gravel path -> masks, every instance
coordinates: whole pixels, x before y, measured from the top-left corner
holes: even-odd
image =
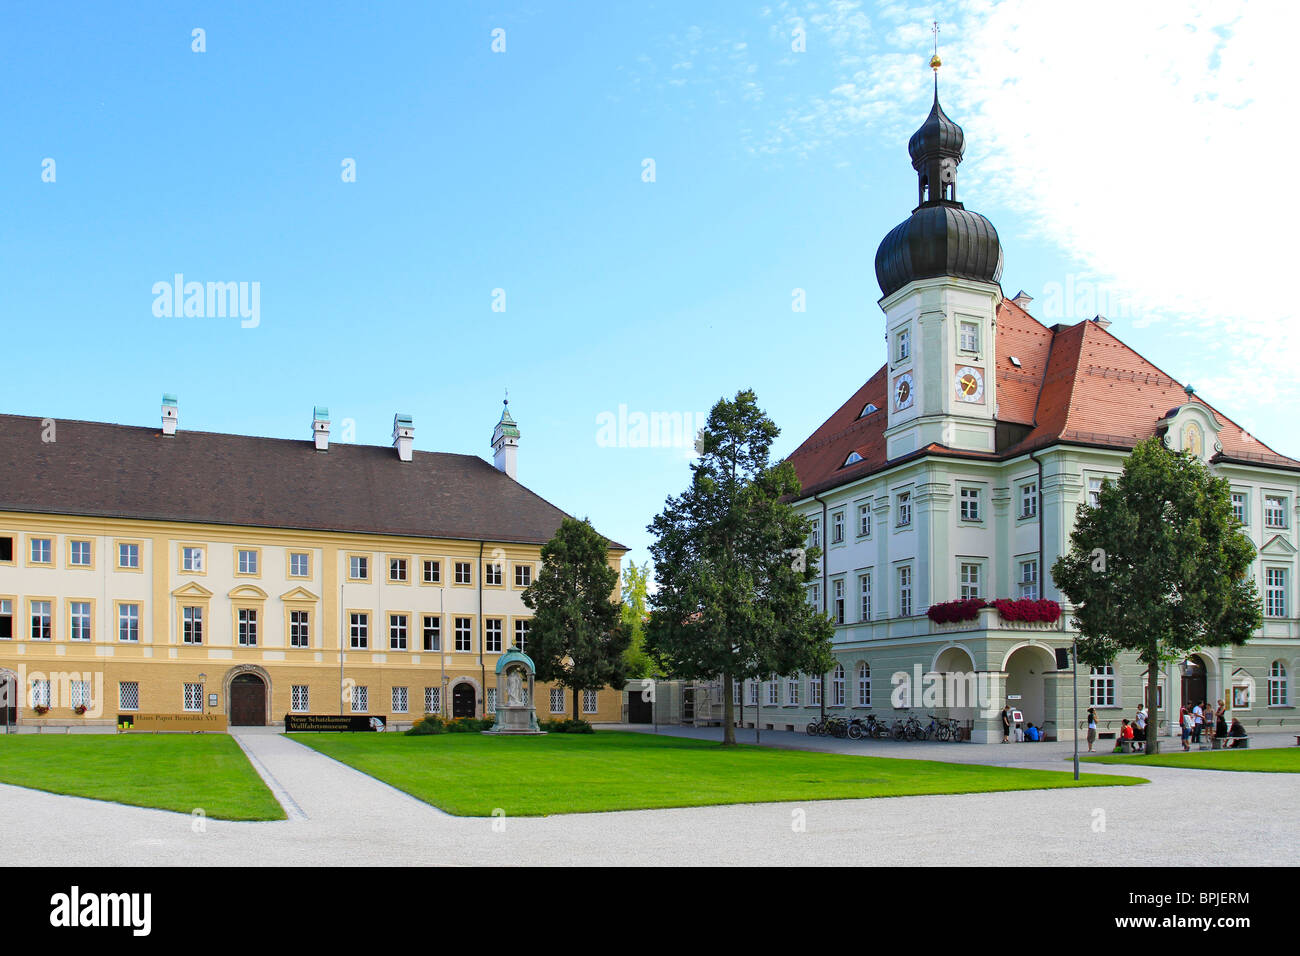
[[[289,800],[299,811],[286,821],[259,824],[216,821],[0,785],[0,842],[10,865],[428,865],[703,864],[986,865],[1093,864],[1124,865],[1293,865],[1300,849],[1300,812],[1294,775],[1141,768],[1150,786],[767,804],[495,820],[455,818],[276,733],[238,732],[237,738],[282,801]],[[1059,756],[1044,746],[1028,766],[1064,767]],[[919,745],[932,760],[944,745]],[[1097,765],[1087,769],[1100,773],[1128,770]],[[1026,748],[1005,746],[1008,761]]]

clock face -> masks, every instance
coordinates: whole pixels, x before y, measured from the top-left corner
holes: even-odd
[[[905,372],[894,379],[894,401],[896,411],[911,407],[914,399],[913,390],[913,373]]]
[[[961,401],[969,403],[982,403],[984,399],[984,378],[981,370],[971,366],[959,366],[956,371],[954,383],[957,396]]]

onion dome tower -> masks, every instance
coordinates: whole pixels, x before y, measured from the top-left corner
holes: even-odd
[[[935,73],[935,95],[929,115],[909,140],[908,150],[917,178],[917,204],[910,217],[888,233],[877,250],[875,267],[886,324],[890,377],[888,455],[891,459],[935,443],[952,449],[990,451],[995,450],[996,386],[994,371],[996,309],[1001,300],[1002,247],[992,223],[957,200],[957,173],[965,148],[965,131],[944,112],[938,97],[937,23],[936,50],[930,64]]]

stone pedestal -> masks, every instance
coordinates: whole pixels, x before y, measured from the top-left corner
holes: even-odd
[[[546,732],[541,731],[537,722],[534,704],[535,667],[530,658],[516,647],[512,647],[510,651],[499,659],[495,669],[498,682],[497,704],[494,727],[482,733],[490,735],[541,735]]]

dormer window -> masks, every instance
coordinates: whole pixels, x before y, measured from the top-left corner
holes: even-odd
[[[858,419],[862,419],[875,412],[878,411],[878,407],[873,403],[867,403],[860,412]]]
[[[863,461],[862,456],[856,451],[852,451],[847,457],[844,462],[842,467],[846,467],[857,463]]]

